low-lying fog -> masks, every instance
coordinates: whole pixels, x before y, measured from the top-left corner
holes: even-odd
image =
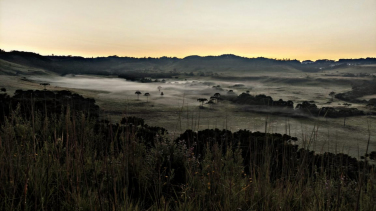
[[[182,125],[181,130],[192,128],[193,120],[200,123],[200,129],[211,128],[227,128],[234,131],[241,129],[247,129],[264,131],[264,119],[270,116],[266,114],[255,114],[242,111],[241,106],[237,107],[233,105],[227,104],[231,108],[228,110],[220,106],[212,110],[207,109],[200,112],[198,98],[208,98],[217,92],[224,96],[231,88],[237,95],[248,90],[253,94],[264,94],[272,96],[274,100],[280,99],[293,101],[295,105],[304,100],[314,100],[317,105],[322,106],[327,105],[331,98],[328,94],[332,91],[339,93],[351,89],[351,87],[335,84],[291,84],[270,82],[270,78],[265,81],[260,80],[250,81],[224,81],[204,79],[199,80],[167,79],[165,83],[143,83],[128,81],[120,78],[116,78],[76,75],[78,76],[52,77],[30,77],[31,80],[50,83],[52,87],[61,87],[88,90],[94,93],[97,99],[101,99],[101,105],[112,111],[121,113],[124,106],[125,101],[133,103],[133,111],[129,114],[144,117],[149,124],[163,126],[170,130],[178,124]],[[367,122],[371,124],[372,131],[370,135],[371,140],[369,148],[370,152],[376,150],[376,145],[373,119],[368,120],[367,117],[353,117],[346,120],[348,126],[344,129],[342,119],[325,119],[317,120],[327,126],[322,126],[318,135],[315,149],[321,151],[326,149],[334,152],[337,147],[357,158],[359,151],[365,151],[368,139]],[[291,126],[291,135],[297,136],[301,140],[310,138],[317,122],[310,120],[301,120],[292,118],[290,122]],[[286,133],[286,118],[276,116],[276,121],[271,121],[269,125],[273,132]],[[190,106],[184,117],[177,112],[182,105],[184,99],[184,107]],[[343,102],[336,100],[329,106],[337,106]],[[147,92],[151,94],[148,98],[149,104],[145,104],[147,99],[143,94]],[[136,90],[142,92],[137,102]],[[159,93],[158,86],[162,87],[163,97]],[[219,85],[222,90],[212,87]],[[232,112],[228,116],[227,111]]]
[[[226,91],[217,91],[212,88],[215,83],[210,82],[203,83],[199,81],[195,81],[189,80],[185,81],[167,80],[166,83],[159,83],[155,82],[151,83],[146,83],[134,82],[119,78],[113,78],[76,75],[78,76],[52,77],[30,77],[29,79],[39,82],[48,82],[52,86],[96,91],[103,92],[98,95],[105,98],[112,98],[135,99],[137,98],[136,91],[141,91],[140,99],[147,98],[143,96],[146,92],[150,94],[149,100],[155,100],[159,103],[166,104],[170,104],[169,100],[176,99],[182,99],[184,95],[185,98],[191,99],[191,103],[197,103],[197,98],[201,98],[204,97],[208,99],[215,93],[218,92],[223,94]],[[162,87],[160,91],[158,90],[158,86]],[[164,96],[161,96],[161,92],[163,92]]]
[[[197,80],[182,80],[166,79],[166,83],[146,83],[134,82],[119,78],[115,78],[77,75],[78,76],[52,77],[30,77],[29,79],[39,82],[48,82],[52,86],[69,88],[90,90],[102,92],[100,97],[109,98],[132,99],[138,98],[135,94],[136,90],[141,92],[140,99],[147,98],[142,95],[147,92],[150,94],[149,100],[155,100],[155,103],[167,104],[171,104],[170,100],[175,100],[185,98],[187,103],[197,103],[197,98],[205,98],[209,99],[214,93],[227,94],[228,90],[233,90],[235,94],[240,94],[248,90],[253,94],[265,94],[271,96],[275,100],[281,99],[286,100],[292,100],[296,104],[306,100],[314,100],[317,105],[328,105],[330,98],[329,93],[333,91],[337,93],[349,90],[351,87],[343,87],[335,85],[318,86],[314,84],[300,84],[276,83],[271,80],[261,81],[241,81]],[[162,86],[161,91],[165,95],[162,97],[157,87]],[[212,88],[219,85],[222,90]],[[338,105],[336,104],[330,106]]]

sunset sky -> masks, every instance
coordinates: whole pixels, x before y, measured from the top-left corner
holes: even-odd
[[[43,55],[78,55],[88,57],[115,55],[122,56],[145,57],[175,56],[181,58],[190,55],[209,55],[234,54],[247,57],[289,58],[301,60],[331,59],[347,58],[376,57],[376,0],[268,0],[262,1],[254,0],[114,0],[0,0],[0,48],[7,51],[16,50],[37,52]]]

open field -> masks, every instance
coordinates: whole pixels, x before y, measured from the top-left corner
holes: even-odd
[[[270,96],[274,99],[292,100],[295,105],[303,101],[313,101],[320,107],[325,106],[342,107],[344,102],[336,99],[332,103],[329,93],[333,91],[337,93],[344,92],[351,90],[351,80],[362,80],[342,77],[327,77],[321,73],[303,73],[291,72],[285,73],[275,72],[263,73],[257,72],[252,74],[244,74],[240,77],[234,77],[229,74],[219,77],[188,77],[184,76],[177,79],[166,79],[166,83],[145,83],[131,82],[115,77],[75,75],[59,76],[52,74],[38,74],[19,76],[13,76],[5,75],[0,78],[0,83],[9,90],[10,94],[17,89],[43,89],[38,83],[45,82],[50,83],[49,90],[69,89],[86,97],[94,98],[103,111],[102,116],[116,123],[124,116],[135,116],[144,118],[147,124],[164,127],[169,130],[171,137],[180,134],[187,129],[199,130],[210,128],[228,129],[234,131],[241,129],[289,134],[298,138],[297,144],[308,147],[318,152],[344,152],[356,157],[365,153],[367,142],[370,138],[369,151],[376,151],[376,116],[364,116],[347,118],[345,128],[343,124],[343,118],[318,118],[312,117],[296,118],[250,111],[246,106],[235,105],[225,101],[211,106],[205,105],[204,108],[199,108],[198,98],[210,98],[215,92],[226,96],[228,90],[232,89],[236,95],[249,90],[252,95],[263,94]],[[354,104],[351,106],[363,110],[367,109],[363,104]],[[343,73],[355,68],[346,68],[335,72]],[[163,97],[159,93],[158,86],[162,87]],[[138,97],[134,92],[138,90],[143,93]],[[367,72],[376,68],[367,66]],[[150,93],[150,97],[142,96],[146,92]],[[219,85],[221,89],[215,89],[212,87]]]

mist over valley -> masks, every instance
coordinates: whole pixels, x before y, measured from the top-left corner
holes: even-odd
[[[208,199],[220,204],[225,200],[216,199],[216,195],[232,198],[240,194],[245,198],[241,206],[248,209],[255,206],[247,202],[247,197],[254,199],[254,188],[259,187],[257,191],[262,192],[269,188],[284,192],[288,186],[301,195],[309,187],[322,194],[335,190],[335,199],[352,193],[351,200],[338,206],[356,206],[354,190],[364,190],[365,186],[359,186],[360,181],[372,183],[376,156],[376,58],[329,60],[325,59],[312,62],[285,59],[247,58],[231,55],[177,58],[135,58],[114,56],[91,58],[64,56],[43,56],[35,53],[15,51],[9,52],[1,51],[0,56],[0,155],[8,160],[0,169],[12,169],[15,165],[19,175],[25,175],[29,168],[43,172],[45,180],[31,179],[34,184],[48,184],[52,187],[70,183],[70,173],[73,168],[79,185],[86,182],[85,175],[94,174],[102,184],[101,193],[95,194],[111,201],[112,193],[130,195],[125,197],[112,196],[119,201],[112,206],[128,206],[127,210],[138,210],[134,205],[123,205],[127,199],[133,201],[139,206],[146,208],[159,206],[157,202],[167,199],[172,203],[170,210],[186,205],[181,197],[186,193],[194,200]],[[17,176],[10,180],[0,176],[8,190],[14,190],[14,184],[24,184],[24,178]],[[86,194],[97,185],[85,184],[80,197],[89,198]],[[43,195],[50,191],[66,196],[63,189],[47,189],[36,191]],[[49,172],[59,173],[63,179],[60,183],[53,179]],[[65,206],[59,202],[52,203],[55,197],[48,201],[48,207]],[[9,200],[19,191],[2,193]],[[328,184],[330,180],[334,187],[326,189],[321,187]],[[200,197],[195,198],[196,190],[201,190]],[[218,206],[206,205],[211,210],[215,210]],[[368,208],[367,198],[360,198]],[[22,202],[15,200],[15,205],[24,206]],[[24,193],[23,200],[32,201]],[[53,165],[54,171],[43,166]],[[286,197],[279,196],[280,201],[286,201]],[[79,186],[67,185],[73,190]],[[374,195],[372,191],[361,194]],[[103,173],[116,176],[104,177]],[[45,203],[37,200],[34,205]],[[338,194],[338,186],[344,192]],[[220,191],[227,182],[229,186]],[[223,205],[227,211],[230,205]],[[5,205],[11,210],[12,204]],[[18,164],[20,159],[25,165]],[[178,192],[181,196],[172,196]],[[80,157],[85,160],[77,162]]]

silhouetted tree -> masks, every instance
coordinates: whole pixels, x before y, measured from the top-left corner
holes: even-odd
[[[209,101],[212,101],[214,103],[215,100],[217,103],[217,97],[211,96]],[[208,101],[208,103],[209,103],[209,102]]]
[[[214,104],[215,104],[213,100],[209,100],[207,103],[210,107]]]
[[[211,100],[215,100],[215,103],[218,103],[218,100],[220,97],[221,96],[220,93],[216,93],[211,97],[210,98]]]
[[[203,107],[204,102],[208,100],[205,98],[198,98],[197,101],[203,104],[201,106]]]
[[[161,92],[162,87],[160,86],[156,87],[158,88],[159,92]]]
[[[344,128],[346,125],[346,121],[347,115],[348,117],[350,113],[349,110],[345,109],[347,110],[341,110],[339,111],[340,115],[342,115],[344,118],[344,123],[343,121],[344,124]]]
[[[215,93],[213,96],[217,98],[219,98],[221,96],[220,93]]]
[[[135,93],[138,97],[138,101],[139,99],[139,95],[142,94],[140,91],[136,91]]]
[[[334,99],[334,97],[336,93],[332,91],[333,92],[328,93],[330,94],[328,95],[332,97],[332,102]]]
[[[3,92],[6,92],[6,88],[1,88],[2,93]]]
[[[44,86],[44,90],[46,90],[46,86],[51,84],[47,83],[41,83],[39,84]]]
[[[148,97],[151,95],[148,93],[146,93],[143,95],[147,97],[147,103],[148,101]]]

